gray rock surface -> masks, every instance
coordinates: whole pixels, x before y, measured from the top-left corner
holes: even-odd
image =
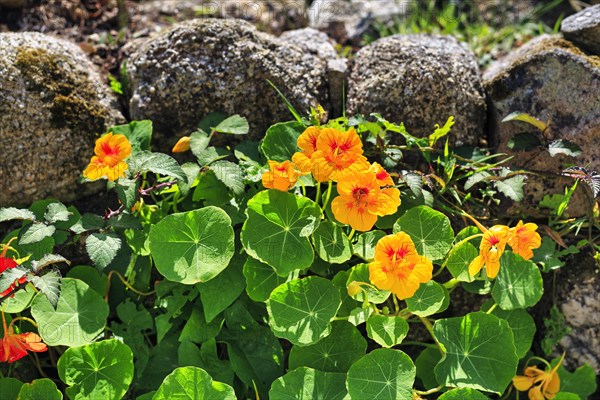
[[[290,44],[298,46],[304,51],[324,59],[335,59],[339,57],[333,45],[328,36],[324,33],[312,28],[303,28],[284,32],[280,37],[280,39]]]
[[[0,159],[0,176],[4,183],[0,193],[0,207],[15,204],[27,204],[46,197],[53,197],[67,201],[94,189],[94,185],[77,185],[77,179],[93,154],[94,143],[98,134],[105,132],[108,127],[124,121],[114,98],[93,65],[76,45],[40,33],[0,33],[0,135],[3,155]]]
[[[596,55],[600,55],[600,4],[583,9],[576,14],[564,19],[561,25],[561,31],[566,38],[582,48]]]
[[[600,138],[600,57],[587,55],[567,41],[558,37],[542,36],[528,43],[499,64],[491,67],[484,76],[484,85],[491,104],[490,117],[491,134],[498,151],[517,156],[511,162],[513,166],[522,167],[531,170],[558,173],[569,163],[600,170],[600,149],[598,145]],[[563,155],[552,157],[547,153],[534,150],[526,152],[514,152],[507,147],[508,142],[516,133],[529,132],[536,134],[540,140],[544,140],[538,131],[526,124],[517,122],[500,123],[504,117],[516,111],[527,113],[544,121],[551,117],[551,123],[545,140],[568,139],[583,148],[583,154],[576,158]],[[564,193],[564,185],[573,183],[572,179],[550,176],[546,178],[531,176],[525,186],[525,201],[515,205],[512,211],[529,213],[531,217],[540,214],[538,203],[546,194]],[[585,214],[588,202],[582,187],[575,194],[568,209],[570,215]]]
[[[406,0],[314,0],[309,9],[309,25],[324,32],[341,43],[351,42],[357,45],[361,40],[363,35],[369,31],[374,22],[389,23],[395,18],[405,15],[409,11],[410,1]]]
[[[158,136],[182,135],[194,129],[203,116],[213,111],[223,111],[229,114],[239,114],[247,118],[250,124],[252,137],[259,138],[272,123],[293,119],[284,103],[266,80],[273,82],[283,93],[300,113],[309,112],[310,107],[321,103],[326,110],[330,108],[329,100],[326,61],[272,36],[258,31],[249,23],[237,20],[199,19],[179,24],[144,44],[129,60],[127,71],[131,89],[130,112],[133,119],[152,119]]]
[[[600,374],[600,292],[598,288],[600,284],[600,277],[596,271],[597,269],[591,256],[582,252],[576,255],[563,267],[559,269],[555,279],[562,284],[557,285],[556,302],[572,332],[560,341],[557,351],[558,357],[563,351],[567,352],[566,362],[571,370],[587,363],[595,369],[596,374]]]
[[[442,36],[420,35],[396,35],[378,40],[357,52],[353,60],[348,86],[348,97],[347,101],[349,114],[368,114],[378,112],[391,121],[404,123],[407,131],[414,135],[423,136],[433,132],[435,124],[443,125],[450,116],[455,116],[455,123],[449,138],[455,144],[477,144],[483,133],[486,115],[486,105],[478,68],[475,56],[459,44],[454,38]]]

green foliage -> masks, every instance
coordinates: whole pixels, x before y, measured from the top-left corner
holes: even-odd
[[[411,397],[412,389],[416,373],[415,367],[410,357],[401,351],[390,349],[377,349],[368,354],[353,364],[348,372],[347,381],[347,387],[351,398],[388,399],[403,399]]]
[[[524,363],[534,346],[535,323],[527,310],[542,299],[544,273],[565,265],[562,259],[587,243],[568,246],[562,241],[566,231],[554,218],[532,260],[525,260],[507,248],[500,259],[501,269],[496,279],[469,275],[468,266],[479,255],[484,227],[464,225],[479,216],[489,216],[484,225],[498,224],[496,204],[506,199],[522,199],[525,172],[506,167],[504,158],[481,149],[452,149],[448,145],[455,117],[420,138],[377,114],[327,121],[318,106],[307,117],[272,125],[262,141],[243,140],[250,127],[244,117],[214,113],[204,117],[190,137],[190,153],[173,157],[151,151],[152,122],[140,121],[109,128],[112,133],[125,135],[133,146],[126,174],[106,186],[116,194],[111,207],[96,216],[51,199],[37,201],[28,208],[0,208],[0,220],[12,230],[0,241],[3,270],[0,274],[0,302],[14,334],[36,332],[50,349],[16,361],[16,369],[0,364],[2,376],[38,376],[26,368],[34,363],[66,384],[58,390],[53,382],[41,378],[25,384],[10,378],[0,379],[0,392],[10,398],[130,398],[143,399],[200,398],[329,399],[486,398],[484,393],[506,394],[520,358]],[[360,233],[337,220],[330,204],[339,194],[336,181],[323,185],[306,173],[289,192],[263,188],[262,175],[269,167],[267,161],[287,161],[298,151],[297,139],[310,124],[339,130],[355,129],[363,145],[363,155],[385,167],[400,194],[401,205],[394,214],[379,216],[373,228]],[[559,368],[564,391],[556,398],[586,397],[596,389],[588,366],[571,373]],[[543,349],[549,353],[567,331],[563,316],[555,308],[547,319]],[[467,297],[466,304],[480,304],[478,296],[492,294],[480,311],[454,318],[456,294]],[[404,231],[415,244],[396,249],[381,248],[381,238]],[[548,198],[543,204],[553,208],[558,219],[577,186],[577,182],[560,198]],[[236,135],[234,146],[218,147],[225,135]],[[433,264],[432,277],[417,261],[427,257]],[[409,297],[397,294],[410,286],[414,291]],[[383,283],[374,278],[379,271],[389,279]],[[88,265],[70,266],[69,257]],[[406,280],[416,270],[418,283]],[[509,118],[513,121],[529,120],[522,115]],[[512,141],[517,148],[527,137]]]
[[[58,370],[61,380],[69,386],[66,390],[66,394],[71,398],[99,398],[115,400],[123,398],[128,389],[134,375],[133,353],[127,345],[113,339],[98,342],[80,347],[68,348],[58,361]]]
[[[435,368],[435,373],[437,381],[448,386],[469,388],[498,393],[502,393],[516,374],[518,359],[516,353],[513,334],[507,322],[495,316],[482,313],[471,313],[463,317],[442,319],[437,320],[433,328],[434,335],[443,346],[445,355]],[[456,341],[457,336],[464,339],[460,341]]]

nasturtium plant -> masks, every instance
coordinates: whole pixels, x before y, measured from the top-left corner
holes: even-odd
[[[175,370],[167,377],[153,396],[153,400],[186,399],[214,399],[233,400],[236,398],[232,387],[221,382],[214,381],[206,371],[200,368],[194,367],[183,367]]]
[[[269,397],[273,399],[317,399],[344,400],[348,399],[348,395],[345,383],[346,377],[345,373],[325,372],[307,367],[301,367],[291,371],[274,381],[269,393]]]
[[[378,349],[371,352],[352,365],[347,375],[347,387],[351,398],[388,399],[403,399],[412,397],[412,389],[416,374],[415,366],[409,356],[402,351],[391,349]]]
[[[367,321],[366,326],[368,336],[384,348],[389,348],[400,344],[407,334],[408,334],[409,328],[408,324],[404,318],[397,316],[389,316],[378,314],[370,316]]]
[[[322,213],[318,205],[309,199],[272,189],[260,192],[248,201],[247,218],[242,229],[241,238],[242,244],[249,255],[273,267],[280,276],[286,276],[293,271],[310,267],[314,259],[314,251],[310,242],[309,237],[319,225],[319,221]]]
[[[288,363],[290,369],[303,366],[314,368],[317,370],[327,372],[347,372],[351,365],[365,354],[367,346],[367,342],[355,326],[348,322],[344,321],[334,321],[329,335],[314,344],[306,346],[294,345],[290,351]],[[344,338],[343,342],[339,338]]]
[[[518,362],[513,334],[506,321],[492,315],[479,312],[469,314],[463,317],[442,319],[438,320],[433,327],[433,333],[444,349],[444,356],[435,368],[435,374],[439,383],[454,387],[460,386],[492,392],[502,393],[515,375]],[[464,339],[460,341],[453,340],[458,337]]]
[[[152,228],[149,235],[150,248],[158,270],[169,280],[186,284],[193,284],[201,282],[206,282],[214,278],[226,268],[233,254],[234,246],[234,236],[230,218],[223,210],[213,206],[209,206],[198,210],[175,214],[166,217]]]
[[[293,280],[279,286],[271,292],[267,305],[267,309],[269,313],[269,323],[276,336],[284,338],[297,345],[304,346],[314,344],[331,333],[331,322],[335,316],[341,304],[338,289],[328,280],[315,276]]]
[[[133,353],[127,345],[114,339],[94,343],[80,347],[68,348],[58,361],[58,370],[61,380],[68,385],[66,391],[68,398],[90,398],[121,399],[127,391],[133,379],[134,372]]]
[[[39,325],[39,333],[45,343],[54,346],[62,345],[67,346],[79,346],[91,343],[103,332],[109,312],[109,307],[103,299],[83,281],[71,278],[64,278],[61,282],[61,292],[56,308],[51,304],[46,297],[36,296],[31,307],[31,313]]]
[[[37,201],[27,208],[0,207],[0,228],[8,227],[0,242],[0,374],[0,393],[7,398],[132,399],[145,400],[180,399],[478,399],[544,390],[549,399],[589,398],[596,389],[594,372],[588,365],[569,373],[562,364],[567,354],[551,361],[534,355],[536,326],[530,310],[543,298],[545,273],[566,265],[560,258],[592,245],[587,237],[575,242],[562,221],[543,221],[543,230],[530,221],[504,221],[497,205],[503,198],[521,199],[526,171],[510,169],[503,155],[478,148],[452,149],[454,116],[419,138],[378,114],[329,119],[321,106],[304,117],[286,102],[296,120],[272,125],[260,141],[252,124],[244,116],[210,113],[182,137],[164,137],[175,156],[152,150],[152,121],[136,121],[113,127],[99,137],[83,174],[84,181],[107,181],[106,209],[94,211],[96,200],[83,213],[52,198]],[[568,328],[553,307],[542,349],[550,355]],[[564,210],[582,177],[573,166],[568,176],[577,179],[555,206]],[[580,218],[577,229],[594,226]],[[566,147],[547,143],[551,151]],[[62,380],[59,386],[45,375]],[[515,146],[525,138],[514,138]]]

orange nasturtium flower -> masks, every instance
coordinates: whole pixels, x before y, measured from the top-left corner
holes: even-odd
[[[505,249],[507,243],[509,232],[509,227],[502,225],[495,225],[484,232],[484,234],[480,246],[479,255],[470,263],[468,271],[471,276],[476,275],[485,265],[488,278],[492,279],[497,276],[500,268],[500,259]]]
[[[377,180],[380,186],[391,186],[395,185],[389,173],[379,164],[375,162],[371,165],[370,170],[375,173],[376,177]]]
[[[433,264],[427,257],[419,255],[411,238],[405,232],[400,232],[393,235],[386,236],[379,240],[375,248],[374,261],[369,264],[369,280],[378,288],[384,290],[388,290],[395,294],[399,299],[404,299],[412,297],[422,283],[426,283],[432,279]]]
[[[270,170],[265,172],[262,176],[262,182],[264,187],[270,189],[275,189],[286,192],[295,186],[298,178],[298,175],[294,168],[294,165],[289,161],[284,161],[282,164],[275,161],[268,161]]]
[[[293,155],[292,160],[299,170],[305,173],[310,173],[312,165],[312,156],[317,148],[317,140],[323,129],[315,126],[311,126],[304,131],[298,138],[297,142],[298,146],[302,151],[301,152],[297,152]],[[332,128],[324,128],[328,130]]]
[[[524,224],[520,220],[516,227],[510,228],[508,239],[508,243],[511,247],[513,252],[519,255],[526,260],[533,258],[533,249],[538,249],[541,245],[541,236],[536,232],[537,228],[537,225],[533,223],[528,223]]]
[[[560,390],[560,378],[557,372],[564,358],[564,353],[560,360],[553,369],[549,364],[544,371],[534,366],[525,367],[524,376],[517,376],[513,378],[513,386],[519,391],[528,391],[528,396],[529,400],[538,400],[553,399]]]
[[[131,155],[132,148],[127,138],[123,135],[119,134],[115,135],[108,133],[97,140],[94,150],[95,156],[92,157],[89,164],[82,174],[90,180],[96,180],[106,176],[109,181],[115,181],[120,177],[124,177],[129,165],[123,161]]]
[[[171,153],[178,153],[185,152],[189,150],[190,150],[190,140],[191,140],[190,136],[182,136],[174,146],[171,151],[173,152]]]
[[[334,199],[331,204],[331,208],[335,218],[341,223],[350,225],[354,229],[364,232],[369,230],[373,227],[377,220],[378,216],[393,214],[397,209],[400,204],[400,192],[396,189],[392,188],[381,190],[380,186],[373,172],[366,170],[359,172],[349,172],[341,174],[337,185],[337,189],[339,196]]]
[[[42,339],[35,333],[31,332],[16,334],[15,335],[12,323],[7,327],[3,309],[2,312],[2,320],[4,333],[4,337],[0,341],[0,362],[5,362],[12,363],[22,358],[27,355],[27,351],[38,352],[43,352],[48,350],[46,344],[42,343]]]
[[[344,132],[329,128],[323,130],[320,134],[317,140],[316,151],[312,154],[311,161],[311,168],[314,178],[319,182],[326,182],[331,180],[337,182],[341,173],[352,171],[356,172],[369,169],[370,166],[367,160],[363,155],[362,143],[358,135],[353,128]]]

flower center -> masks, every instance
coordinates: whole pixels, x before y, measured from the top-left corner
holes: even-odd
[[[119,147],[118,145],[113,147],[109,144],[107,143],[103,143],[102,146],[102,150],[106,157],[107,156],[114,156],[116,157],[119,153]]]
[[[358,188],[353,188],[352,193],[353,198],[355,199],[357,203],[361,202],[363,198],[368,196],[369,192],[368,188],[360,187],[356,187]]]

